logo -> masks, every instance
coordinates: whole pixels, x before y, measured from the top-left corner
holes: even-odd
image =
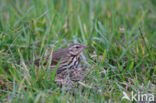
[[[154,94],[150,93],[145,94],[140,92],[134,93],[132,90],[131,95],[130,97],[126,92],[123,92],[123,95],[122,100],[126,99],[130,101],[147,101],[151,102],[155,100],[154,98]]]

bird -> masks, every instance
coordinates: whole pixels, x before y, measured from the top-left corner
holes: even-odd
[[[49,55],[40,59],[36,59],[34,62],[35,65],[38,66],[43,63],[43,65],[47,65],[49,59],[52,58],[50,65],[50,69],[53,70],[57,65],[58,63],[59,65],[57,69],[57,72],[56,73],[58,74],[65,70],[70,69],[76,69],[78,66],[80,62],[80,53],[86,48],[87,48],[89,47],[79,43],[74,43],[76,44],[73,44],[66,48],[57,50],[52,53],[52,55]],[[42,62],[43,60],[44,62],[44,63]],[[50,57],[51,56],[53,57]]]

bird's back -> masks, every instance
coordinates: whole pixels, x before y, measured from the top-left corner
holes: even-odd
[[[68,48],[63,49],[57,50],[52,53],[52,57],[51,65],[56,65],[61,59],[61,61],[65,59],[68,59],[69,56],[67,52],[68,52]],[[48,62],[48,61],[51,57],[50,58],[51,55],[48,55],[48,56],[38,59],[37,58],[34,62],[35,65],[39,66],[41,61],[41,64],[43,60],[45,66]]]

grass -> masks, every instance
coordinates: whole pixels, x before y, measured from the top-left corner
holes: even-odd
[[[55,102],[53,103],[62,102],[83,103],[112,102],[119,103],[117,102],[129,103],[130,101],[121,99],[124,91],[130,95],[132,91],[136,92],[140,91],[142,93],[156,93],[156,40],[155,42],[156,34],[156,2],[153,0],[89,0],[16,0],[12,1],[8,0],[1,0],[0,3],[0,102],[7,102],[16,103],[20,102],[24,103],[39,102]],[[45,78],[47,74],[46,69],[36,68],[32,65],[30,66],[31,72],[29,72],[27,66],[25,66],[24,61],[32,61],[36,58],[46,55],[51,48],[54,50],[66,47],[70,44],[74,43],[78,42],[89,46],[90,47],[84,54],[89,67],[92,67],[85,80],[77,88],[72,88],[67,92],[65,88],[58,88],[57,84],[52,79],[49,83]],[[19,60],[22,64],[18,64]],[[54,78],[53,73],[51,78]],[[72,92],[74,96],[71,95]]]

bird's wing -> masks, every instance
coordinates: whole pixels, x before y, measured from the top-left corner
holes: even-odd
[[[46,65],[47,63],[48,57],[42,57],[44,58],[36,59],[34,62],[34,63],[37,67],[38,66],[43,62],[43,65]]]
[[[52,65],[50,67],[51,70],[55,69],[57,67],[58,69],[57,70],[57,74],[61,73],[62,71],[66,70],[67,66],[68,66],[68,64],[72,58],[71,58],[67,56],[65,57],[61,59],[59,59],[61,60],[55,63],[57,64],[53,64],[55,62],[53,61],[52,61]],[[57,66],[58,65],[58,68]]]
[[[53,52],[52,56],[52,60],[51,63],[52,61],[51,65],[56,65],[61,59],[61,63],[65,61],[66,60],[68,60],[68,55],[66,54],[68,54],[66,49],[61,49],[59,50],[58,50],[54,52]],[[35,65],[39,66],[40,62],[42,63],[43,61],[43,65],[46,65],[47,64],[49,59],[50,59],[50,55],[47,56],[40,59],[36,59],[34,62]]]
[[[61,59],[61,61],[65,59],[65,58],[69,56],[66,54],[68,54],[66,49],[60,49],[62,50],[58,50],[54,52],[53,51],[52,58],[52,64],[57,64]]]

